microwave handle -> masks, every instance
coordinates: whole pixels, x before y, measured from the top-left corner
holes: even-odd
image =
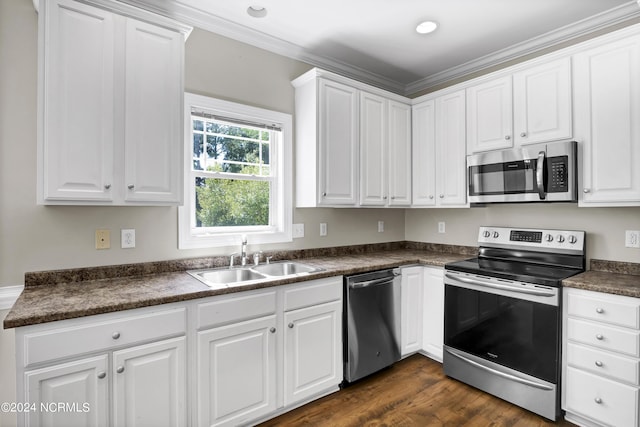
[[[546,190],[544,186],[544,171],[545,157],[546,155],[545,151],[540,151],[538,155],[537,163],[536,168],[536,177],[538,193],[541,200],[544,200],[546,197]]]

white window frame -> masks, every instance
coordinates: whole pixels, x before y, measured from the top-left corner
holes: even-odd
[[[184,205],[178,208],[178,249],[189,249],[234,246],[240,243],[242,235],[246,235],[250,244],[280,243],[292,241],[292,116],[288,114],[185,92],[184,121],[185,125],[184,142]],[[270,226],[222,227],[215,231],[199,229],[195,226],[195,174],[193,170],[193,139],[191,113],[193,108],[204,110],[223,117],[271,125],[275,124],[282,128],[282,137],[270,144],[275,144],[270,150],[270,160],[273,177],[273,184],[271,188],[270,217]]]

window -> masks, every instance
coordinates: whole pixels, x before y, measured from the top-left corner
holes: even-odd
[[[292,121],[290,115],[187,93],[185,97],[185,205],[179,208],[179,248],[184,249],[234,245],[239,244],[241,235],[247,235],[250,243],[291,242],[292,209],[291,204],[291,143]]]

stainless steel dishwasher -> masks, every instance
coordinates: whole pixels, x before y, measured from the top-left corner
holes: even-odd
[[[400,359],[400,269],[388,269],[344,277],[345,304],[344,317],[344,367],[345,385],[366,376],[392,364]]]

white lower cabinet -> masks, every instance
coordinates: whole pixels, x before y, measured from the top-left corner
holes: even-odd
[[[640,299],[576,289],[564,288],[563,343],[563,373],[562,406],[566,413],[566,419],[579,425],[596,426],[637,427],[640,423]]]
[[[423,294],[423,327],[422,350],[427,356],[438,361],[442,362],[443,356],[444,330],[444,272],[442,268],[436,267],[423,267],[423,279],[424,283]]]
[[[262,290],[244,292],[221,297],[214,297],[196,306],[197,329],[195,386],[196,394],[196,426],[230,426],[251,424],[269,417],[308,400],[337,390],[342,378],[342,277],[335,277]]]
[[[422,347],[423,331],[423,272],[424,268],[420,266],[412,266],[401,268],[401,354],[403,357],[419,351]]]
[[[152,425],[187,426],[186,377],[186,309],[180,308],[142,309],[24,327],[16,330],[18,401],[30,403],[29,411],[18,411],[18,424],[29,426],[148,426]]]

